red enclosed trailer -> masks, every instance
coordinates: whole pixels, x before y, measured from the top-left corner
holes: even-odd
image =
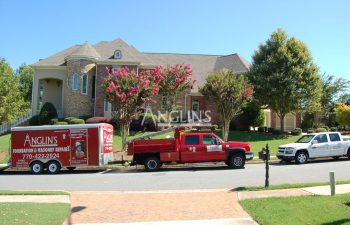
[[[71,170],[77,167],[99,166],[106,165],[109,161],[113,159],[113,126],[109,124],[101,123],[97,124],[65,125],[32,126],[28,127],[16,127],[11,129],[11,160],[10,167],[15,168],[30,168],[33,174],[37,174],[42,173],[45,168],[49,173],[53,174],[58,172],[62,167],[66,167]]]

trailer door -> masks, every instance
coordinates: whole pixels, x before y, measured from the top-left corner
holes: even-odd
[[[71,129],[70,133],[71,143],[71,165],[87,165],[88,163],[88,153],[87,134],[87,129]]]

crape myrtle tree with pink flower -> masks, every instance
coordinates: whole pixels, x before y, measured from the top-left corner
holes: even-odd
[[[162,97],[162,106],[166,113],[167,117],[167,122],[170,123],[171,121],[171,112],[177,109],[177,103],[176,101],[179,94],[183,92],[192,88],[195,81],[192,78],[192,71],[189,65],[177,64],[172,66],[168,66],[162,69],[163,73],[163,78],[165,79],[160,80],[160,88],[159,93]]]
[[[103,90],[107,101],[111,103],[112,107],[112,115],[119,125],[122,142],[122,151],[125,152],[127,145],[127,138],[129,134],[129,129],[131,121],[139,116],[139,115],[143,110],[145,103],[154,101],[154,97],[158,95],[159,91],[159,82],[164,79],[160,67],[156,67],[152,70],[143,71],[139,73],[133,70],[129,71],[128,67],[124,67],[113,71],[108,68],[105,69],[108,74],[103,83]]]
[[[253,85],[249,83],[246,77],[242,75],[237,75],[230,71],[223,71],[210,74],[207,78],[205,84],[201,87],[199,91],[207,98],[215,102],[216,103],[217,111],[220,115],[221,120],[222,124],[222,136],[225,142],[228,138],[230,121],[236,116],[242,112],[242,107],[246,104],[252,100],[253,90]]]
[[[193,82],[191,80],[192,72],[189,65],[176,65],[163,68],[157,65],[154,69],[143,71],[138,73],[133,70],[130,71],[127,67],[123,67],[117,70],[111,70],[110,68],[106,68],[107,75],[102,85],[106,100],[112,104],[112,117],[118,122],[122,141],[122,151],[125,152],[127,145],[127,139],[129,132],[130,123],[140,115],[144,111],[146,103],[155,102],[155,97],[160,94],[171,99],[180,92],[192,87]],[[173,104],[169,104],[166,109],[172,111],[176,101],[172,101]]]

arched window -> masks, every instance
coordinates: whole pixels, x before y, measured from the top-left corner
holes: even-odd
[[[72,84],[73,82],[72,89],[74,90],[78,90],[78,74],[74,73],[76,74],[73,74],[73,76],[72,81],[73,79]]]
[[[88,76],[87,74],[83,74],[82,78],[81,91],[82,94],[86,95],[88,91]]]

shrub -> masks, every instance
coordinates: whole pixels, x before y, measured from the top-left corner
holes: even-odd
[[[258,127],[258,132],[262,132],[263,133],[267,131],[267,127]]]
[[[85,121],[88,121],[86,120],[92,117],[91,115],[82,115],[77,118],[82,119]]]
[[[41,118],[40,119],[40,124],[49,124],[50,120],[58,117],[56,109],[52,103],[48,102],[46,102],[42,107],[39,114]]]
[[[36,116],[32,116],[29,120],[29,125],[32,126],[36,126],[41,125],[40,120],[41,122],[41,116],[39,115],[34,115]]]
[[[330,131],[334,132],[338,131],[338,128],[336,127],[332,127],[331,126]]]
[[[295,129],[291,131],[291,134],[295,136],[301,135],[302,131],[302,129],[300,128],[295,128]]]
[[[72,119],[67,123],[70,124],[85,124],[85,121],[82,119],[74,118],[76,119]]]
[[[55,123],[59,122],[59,119],[57,118],[52,118],[54,119],[50,119],[49,123],[50,125],[54,125]]]
[[[269,133],[273,133],[274,128],[269,127],[268,129],[267,127],[267,132]]]
[[[212,125],[210,128],[212,132],[213,132],[218,129],[218,125]]]
[[[112,119],[107,117],[92,117],[88,119],[87,118],[86,123],[110,123]]]
[[[322,128],[323,128],[327,131],[329,131],[329,127],[324,125],[319,127]]]
[[[308,128],[307,133],[315,133],[315,130],[313,129],[309,129]]]
[[[281,133],[283,132],[279,129],[273,129],[272,132],[272,134],[277,135],[283,134]]]
[[[63,120],[68,123],[72,120],[77,119],[76,117],[67,117]]]
[[[64,121],[58,121],[53,124],[54,125],[68,125],[68,123]]]
[[[327,130],[325,128],[321,127],[319,128],[318,128],[315,130],[317,134],[318,133],[323,132],[327,132]]]

